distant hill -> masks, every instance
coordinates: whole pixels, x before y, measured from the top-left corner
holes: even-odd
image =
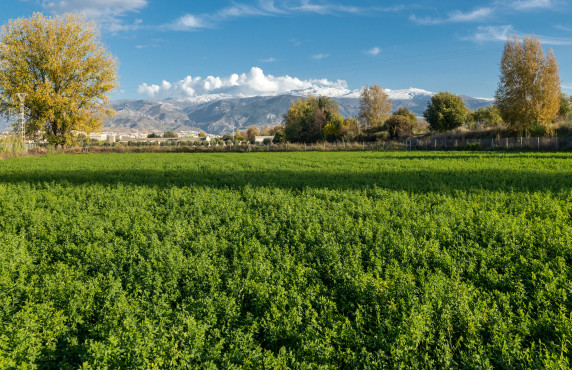
[[[305,91],[290,95],[246,97],[236,97],[219,95],[213,96],[202,96],[191,99],[179,100],[174,99],[160,100],[120,100],[111,102],[111,106],[117,113],[105,122],[104,130],[121,132],[150,131],[163,132],[169,130],[179,131],[188,130],[203,130],[208,133],[217,134],[229,133],[234,129],[244,129],[252,125],[262,127],[281,123],[292,102],[309,93]],[[386,90],[392,99],[394,110],[405,106],[420,118],[423,114],[432,93],[424,90],[411,88],[402,90]],[[357,115],[359,107],[359,90],[332,98],[338,102],[341,115],[345,117],[352,117]],[[475,109],[492,104],[492,100],[462,96],[469,109]],[[0,119],[0,130],[7,130],[7,122]]]
[[[215,99],[210,101],[197,103],[195,101],[173,100],[156,101],[152,100],[125,100],[112,102],[112,107],[117,111],[116,115],[106,122],[105,128],[109,130],[154,130],[158,131],[198,129],[215,134],[223,134],[238,129],[244,129],[252,125],[260,127],[279,124],[283,121],[283,116],[289,108],[292,102],[301,97],[297,95],[282,95],[280,96],[265,96],[241,98],[228,97]],[[405,106],[420,118],[432,94],[419,89],[424,93],[413,93],[406,96],[402,94],[392,99],[394,110]],[[357,115],[359,107],[359,97],[333,97],[338,102],[341,115],[345,117],[352,117]],[[492,100],[461,96],[469,109],[475,109],[492,104]]]

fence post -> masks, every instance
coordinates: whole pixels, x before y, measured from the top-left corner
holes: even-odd
[[[540,137],[537,137],[537,149],[539,152],[540,148]]]
[[[494,138],[492,138],[491,141],[491,149],[494,150]]]
[[[523,143],[523,139],[524,138],[520,137],[520,147],[522,150]]]

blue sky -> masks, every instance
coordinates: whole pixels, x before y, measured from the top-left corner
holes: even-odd
[[[1,0],[0,23],[5,23],[10,19],[29,16],[38,11],[50,16],[72,11],[81,11],[100,25],[103,41],[120,62],[120,87],[111,98],[185,97],[220,92],[247,94],[262,93],[273,94],[314,85],[324,88],[356,89],[376,83],[391,89],[419,88],[434,92],[445,91],[479,97],[493,97],[498,83],[499,65],[504,43],[509,35],[537,35],[545,48],[552,48],[559,63],[563,92],[572,94],[572,2],[568,0],[416,1],[277,0],[191,1],[156,0]]]

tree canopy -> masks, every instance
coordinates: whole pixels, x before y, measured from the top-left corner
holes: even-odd
[[[392,106],[392,102],[388,95],[383,90],[381,86],[376,84],[371,86],[365,86],[361,93],[358,117],[364,121],[370,127],[374,127],[383,125],[383,122],[389,117]]]
[[[552,50],[548,50],[545,56],[543,52],[540,41],[535,37],[526,37],[522,42],[515,36],[508,39],[505,45],[500,67],[501,72],[499,85],[495,95],[496,104],[504,121],[508,123],[515,131],[527,134],[535,125],[550,128],[552,121],[557,117],[560,106],[561,90],[558,66]]]
[[[101,43],[100,36],[95,23],[89,22],[82,16],[74,14],[66,14],[53,18],[45,17],[40,13],[36,13],[30,18],[21,18],[14,20],[3,26],[0,32],[0,112],[8,116],[10,109],[18,109],[20,103],[17,97],[17,93],[25,93],[26,134],[33,135],[39,133],[52,143],[58,145],[68,145],[71,141],[73,131],[92,132],[100,128],[105,117],[114,112],[107,107],[108,99],[106,94],[117,87],[117,62]]]
[[[479,108],[469,114],[469,120],[485,127],[497,127],[502,125],[503,121],[499,111],[498,107],[491,105],[491,106]]]
[[[284,117],[285,122],[284,127],[285,136],[287,141],[296,142],[305,142],[309,143],[318,141],[324,139],[329,135],[337,135],[344,119],[338,114],[338,103],[329,97],[321,96],[317,97],[310,95],[306,98],[299,99],[293,102]]]
[[[431,130],[443,132],[460,127],[465,121],[467,114],[467,109],[463,100],[458,96],[449,92],[440,92],[432,96],[423,115],[429,124]]]

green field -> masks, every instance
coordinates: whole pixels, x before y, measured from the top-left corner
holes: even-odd
[[[572,153],[365,152],[299,153],[252,153],[60,155],[0,160],[0,368],[153,368],[398,368],[490,368],[569,367],[572,355]]]

